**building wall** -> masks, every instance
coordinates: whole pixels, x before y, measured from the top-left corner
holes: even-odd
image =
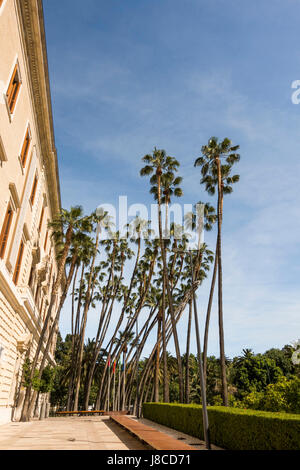
[[[8,205],[13,209],[11,222],[4,255],[0,261],[0,423],[10,421],[17,400],[18,404],[14,419],[19,414],[24,391],[20,385],[23,363],[26,357],[32,358],[34,353],[50,299],[51,290],[57,271],[54,246],[48,224],[60,209],[60,201],[55,144],[54,143],[48,73],[46,57],[41,0],[4,0],[0,1],[0,174],[0,233],[3,228]],[[21,83],[13,114],[9,110],[6,94],[17,63]],[[26,133],[29,127],[31,136],[28,154],[24,166],[20,158]],[[14,282],[15,269],[18,262],[21,240],[24,246],[18,279]],[[38,179],[33,204],[30,200],[36,175]],[[54,362],[51,353],[48,361]]]

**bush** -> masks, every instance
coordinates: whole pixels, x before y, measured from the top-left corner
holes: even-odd
[[[276,384],[271,384],[267,386],[265,392],[252,392],[243,399],[242,403],[245,408],[268,411],[294,413],[300,413],[300,379],[296,377],[292,377],[289,381],[286,377],[281,377]]]
[[[208,408],[211,442],[216,445],[228,450],[300,450],[300,416],[283,413],[274,413],[216,406]],[[204,439],[202,420],[202,407],[198,405],[166,404],[153,403],[143,403],[143,416],[148,419],[198,438]]]

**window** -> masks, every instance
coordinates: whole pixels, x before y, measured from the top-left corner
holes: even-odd
[[[7,210],[4,221],[0,237],[0,258],[3,259],[4,257],[6,247],[10,229],[13,215],[13,212],[10,204],[9,203]]]
[[[40,285],[38,285],[36,290],[35,297],[35,302],[37,305],[38,296],[39,298],[40,289]]]
[[[29,127],[28,126],[27,130],[20,156],[21,162],[24,169],[25,167],[27,158],[29,150],[31,138],[30,131]]]
[[[20,75],[19,71],[18,64],[16,64],[6,95],[8,107],[11,114],[13,113],[16,103],[20,88],[21,84]]]
[[[48,231],[47,231],[44,244],[44,251],[46,251],[47,244],[48,238]]]
[[[39,234],[41,231],[41,229],[44,215],[45,207],[43,206],[40,219],[38,230]]]
[[[0,167],[2,166],[2,162],[4,162],[8,160],[7,157],[6,153],[1,136],[0,134]]]
[[[40,316],[42,316],[44,303],[44,297],[42,297],[40,309]]]
[[[36,174],[34,180],[31,194],[30,199],[31,204],[33,207],[36,191],[38,179],[37,175]]]
[[[13,278],[13,281],[16,285],[18,281],[21,268],[22,260],[24,249],[24,244],[23,239],[20,244],[20,246],[17,261]]]
[[[35,269],[36,268],[32,267],[31,268],[29,279],[28,284],[31,289],[33,289],[33,278]]]

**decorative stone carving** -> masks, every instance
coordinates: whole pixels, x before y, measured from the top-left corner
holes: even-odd
[[[43,285],[44,285],[45,282],[47,286],[47,277],[49,270],[50,259],[48,255],[45,257],[44,257],[42,261],[36,266],[38,282]]]
[[[35,243],[32,250],[32,265],[33,267],[40,263],[41,259],[41,253],[39,245]]]
[[[20,354],[22,354],[27,351],[31,343],[32,339],[32,334],[28,333],[26,333],[22,335],[17,339],[17,349]]]

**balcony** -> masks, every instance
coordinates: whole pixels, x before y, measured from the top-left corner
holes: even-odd
[[[24,304],[26,308],[29,312],[32,317],[37,321],[40,327],[42,327],[42,323],[41,319],[39,315],[39,311],[35,303],[35,301],[31,291],[30,287],[27,286],[18,288],[21,297]]]

